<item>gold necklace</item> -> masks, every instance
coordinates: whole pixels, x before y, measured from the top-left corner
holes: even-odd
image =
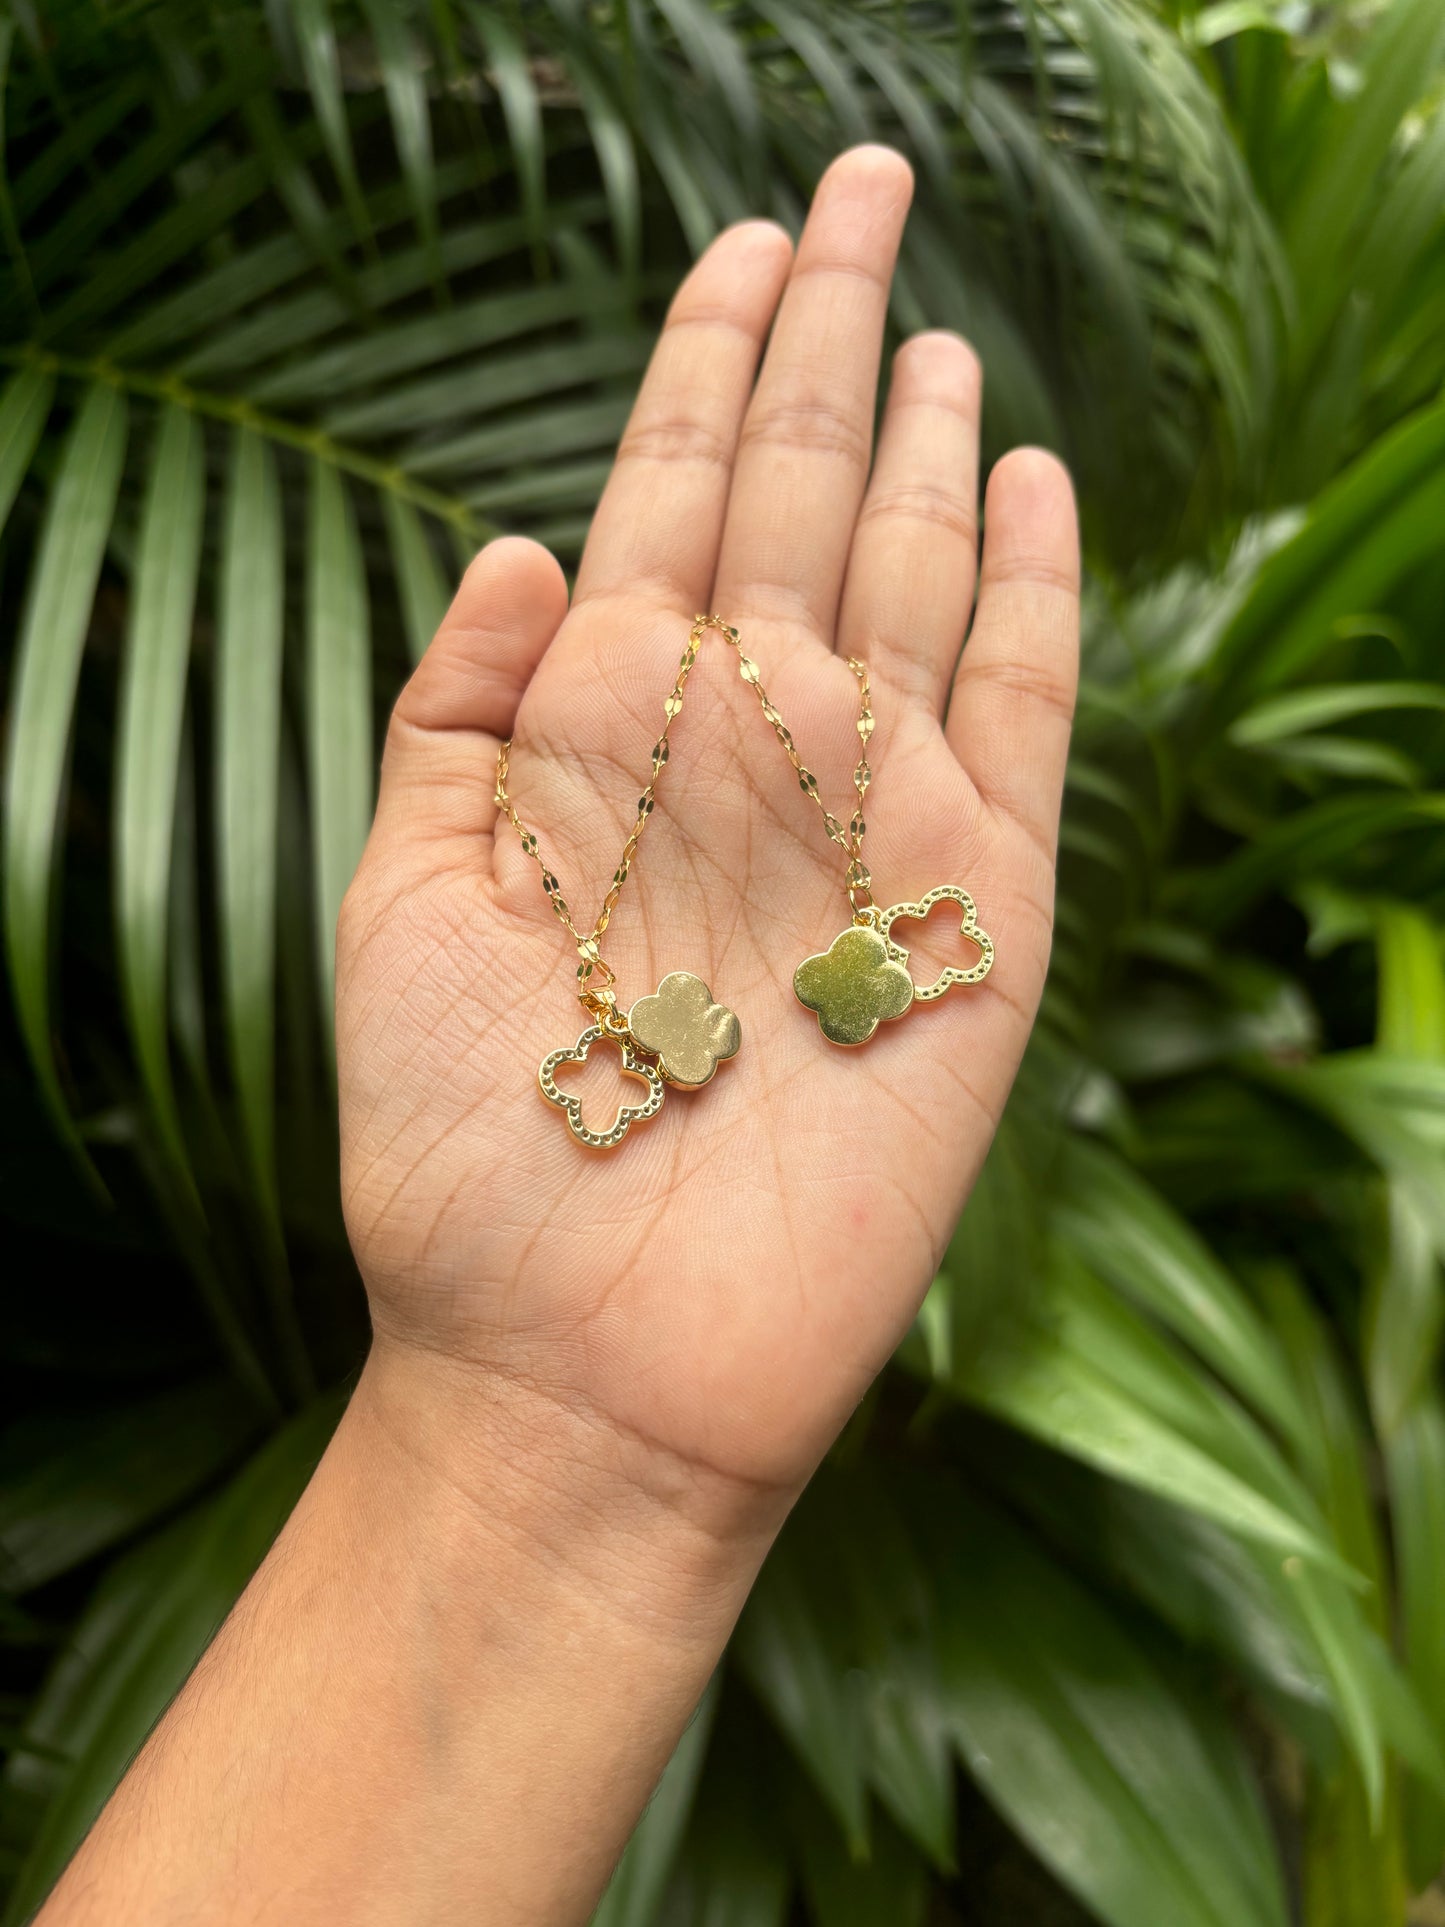
[[[557,878],[541,857],[537,836],[522,821],[507,789],[511,739],[499,744],[495,799],[540,869],[545,896],[577,949],[577,996],[592,1020],[572,1045],[553,1050],[543,1060],[537,1075],[543,1097],[563,1112],[572,1137],[591,1148],[613,1149],[633,1125],[658,1114],[668,1086],[698,1090],[741,1048],[740,1021],[693,972],[673,971],[624,1014],[616,1001],[616,976],[599,946],[621,896],[654,805],[658,780],[670,754],[670,727],[682,706],[684,689],[707,630],[716,629],[737,655],[740,675],[752,688],[805,793],[818,805],[828,837],[843,853],[852,921],[824,952],[805,959],[794,973],[794,991],[832,1042],[853,1046],[868,1040],[881,1022],[901,1016],[914,1001],[940,997],[952,984],[977,984],[992,966],[993,946],[978,924],[972,898],[957,885],[938,886],[917,901],[880,910],[871,897],[871,875],[862,859],[865,799],[872,778],[867,749],[875,726],[866,667],[857,657],[845,659],[860,685],[856,728],[862,748],[853,776],[857,804],[846,826],[829,810],[780,713],[760,681],[758,666],[742,649],[739,631],[715,614],[696,615],[664,708],[664,725],[651,754],[651,774],[639,800],[638,812],[590,934],[577,929]],[[890,936],[894,921],[924,917],[944,897],[961,904],[960,933],[978,945],[980,960],[967,971],[950,967],[931,985],[918,989],[907,968],[909,953]],[[636,1105],[624,1105],[607,1131],[593,1131],[581,1119],[580,1100],[557,1087],[554,1074],[566,1062],[582,1063],[599,1039],[618,1045],[623,1072],[644,1084],[646,1094]]]
[[[823,802],[815,778],[801,761],[791,734],[758,682],[757,666],[743,653],[738,630],[710,615],[697,623],[718,627],[739,656],[740,674],[757,689],[764,713],[787,754],[803,789],[819,805],[829,838],[845,853],[844,882],[852,913],[850,923],[824,952],[807,957],[795,970],[792,986],[800,1002],[816,1014],[822,1034],[835,1044],[854,1047],[870,1040],[881,1022],[901,1017],[914,1003],[935,1000],[953,986],[972,986],[986,978],[994,959],[994,944],[979,924],[973,897],[959,884],[937,885],[917,901],[901,902],[882,910],[872,899],[872,876],[861,856],[866,827],[864,804],[872,778],[868,749],[875,725],[865,664],[854,656],[845,659],[860,685],[860,706],[856,726],[862,749],[852,777],[858,803],[846,829]],[[959,934],[978,948],[978,960],[966,969],[948,965],[932,983],[918,987],[908,967],[910,954],[891,934],[896,921],[923,920],[937,902],[952,900],[960,906]]]
[[[798,774],[801,785],[819,803],[828,833],[849,854],[851,879],[861,846],[863,798],[867,783],[866,755],[857,772],[859,809],[847,831],[823,805],[814,776],[800,762],[789,730],[760,682],[757,666],[742,651],[738,632],[715,615],[699,614],[694,619],[673,685],[665,699],[663,729],[651,753],[651,773],[639,800],[637,815],[590,934],[578,929],[557,878],[542,859],[536,834],[522,822],[508,791],[510,739],[499,745],[495,800],[518,834],[525,852],[538,863],[547,900],[577,949],[577,996],[592,1020],[572,1045],[549,1052],[539,1068],[538,1081],[544,1098],[562,1111],[574,1139],[590,1148],[609,1149],[622,1141],[633,1124],[658,1114],[668,1085],[693,1091],[710,1081],[720,1064],[738,1054],[742,1029],[735,1013],[716,1001],[703,979],[688,971],[669,972],[652,995],[640,999],[624,1014],[617,1002],[616,975],[599,948],[630,872],[654,804],[659,777],[670,756],[670,728],[681,709],[685,686],[707,631],[714,628],[736,652],[742,677],[755,689],[762,710]],[[556,1072],[565,1063],[581,1063],[600,1039],[618,1046],[623,1071],[646,1087],[638,1103],[623,1106],[609,1129],[598,1132],[583,1124],[580,1101],[557,1087]],[[873,726],[864,665],[850,662],[860,686],[859,732],[865,744]]]

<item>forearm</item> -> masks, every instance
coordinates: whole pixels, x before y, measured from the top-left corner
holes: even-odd
[[[44,1927],[83,1922],[264,1922],[583,1923],[714,1666],[783,1507],[719,1488],[542,1396],[400,1350],[374,1354],[333,1443],[275,1548],[108,1807],[41,1916]]]

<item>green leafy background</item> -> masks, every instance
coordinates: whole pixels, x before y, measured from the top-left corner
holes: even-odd
[[[1111,1927],[1372,1927],[1445,1919],[1433,1882],[1445,1851],[1445,1410],[1439,1386],[1445,1215],[1445,13],[1436,0],[1314,7],[1295,0],[333,0],[13,0],[0,10],[0,646],[6,654],[2,910],[10,1009],[0,1055],[7,1264],[0,1332],[0,1874],[12,1923],[27,1917],[268,1544],[323,1445],[365,1344],[364,1308],[338,1220],[330,1051],[331,929],[371,812],[379,726],[468,554],[496,528],[530,531],[573,561],[668,290],[718,225],[750,210],[795,223],[828,156],[869,135],[902,145],[920,177],[892,318],[968,331],[988,364],[987,444],[1045,439],[1075,468],[1089,559],[1085,676],[1065,820],[1056,959],[1041,1024],[995,1150],[913,1333],[783,1533],[726,1660],[601,1904],[605,1927],[1105,1922]]]

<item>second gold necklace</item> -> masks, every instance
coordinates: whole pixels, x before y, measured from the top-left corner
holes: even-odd
[[[994,945],[979,923],[973,898],[960,884],[938,884],[918,899],[881,908],[873,901],[871,873],[863,860],[866,797],[872,780],[869,746],[875,726],[866,667],[857,657],[844,659],[860,684],[861,700],[856,726],[862,749],[852,777],[857,803],[847,827],[824,804],[815,777],[801,761],[792,736],[759,684],[757,667],[742,651],[738,630],[714,615],[696,618],[699,625],[717,627],[737,651],[742,678],[753,685],[804,790],[821,809],[827,835],[846,857],[844,882],[852,912],[851,922],[823,952],[805,958],[794,971],[793,986],[798,1000],[815,1014],[824,1037],[835,1044],[854,1047],[870,1040],[882,1022],[902,1017],[914,1003],[936,1000],[954,986],[974,986],[986,977],[994,960]],[[925,919],[936,903],[953,900],[959,907],[959,935],[974,945],[979,955],[969,967],[947,966],[933,982],[919,987],[909,968],[910,952],[892,937],[896,922]]]

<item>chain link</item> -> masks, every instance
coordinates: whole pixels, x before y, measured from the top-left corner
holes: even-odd
[[[755,689],[763,712],[799,778],[800,787],[819,806],[828,836],[844,853],[847,860],[846,886],[855,915],[872,907],[871,875],[862,861],[862,844],[866,829],[864,806],[872,776],[867,747],[876,723],[871,710],[869,680],[865,664],[855,657],[844,659],[859,683],[859,710],[856,727],[862,749],[852,777],[858,803],[846,828],[823,802],[815,775],[801,761],[792,735],[760,681],[758,667],[742,650],[739,632],[715,616],[697,617],[698,625],[718,628],[737,653],[741,678]]]
[[[862,749],[852,777],[858,803],[846,827],[824,804],[816,779],[801,760],[792,735],[760,681],[758,666],[743,651],[739,631],[714,613],[695,616],[672,688],[664,701],[664,725],[651,753],[651,776],[639,799],[637,818],[624,846],[591,934],[578,930],[557,878],[542,859],[536,835],[522,822],[507,790],[511,739],[499,744],[494,799],[519,836],[524,851],[538,863],[547,900],[577,948],[578,999],[611,1035],[626,1037],[627,1023],[616,1004],[614,972],[600,954],[600,943],[619,900],[654,805],[658,780],[670,756],[670,726],[681,710],[685,685],[708,629],[716,629],[737,655],[740,675],[755,691],[764,714],[799,778],[800,787],[819,806],[829,838],[842,850],[847,861],[845,884],[857,922],[871,922],[875,913],[871,891],[871,876],[861,857],[865,831],[864,804],[872,776],[867,747],[875,726],[866,667],[857,657],[845,659],[859,684],[859,710],[856,725]]]

